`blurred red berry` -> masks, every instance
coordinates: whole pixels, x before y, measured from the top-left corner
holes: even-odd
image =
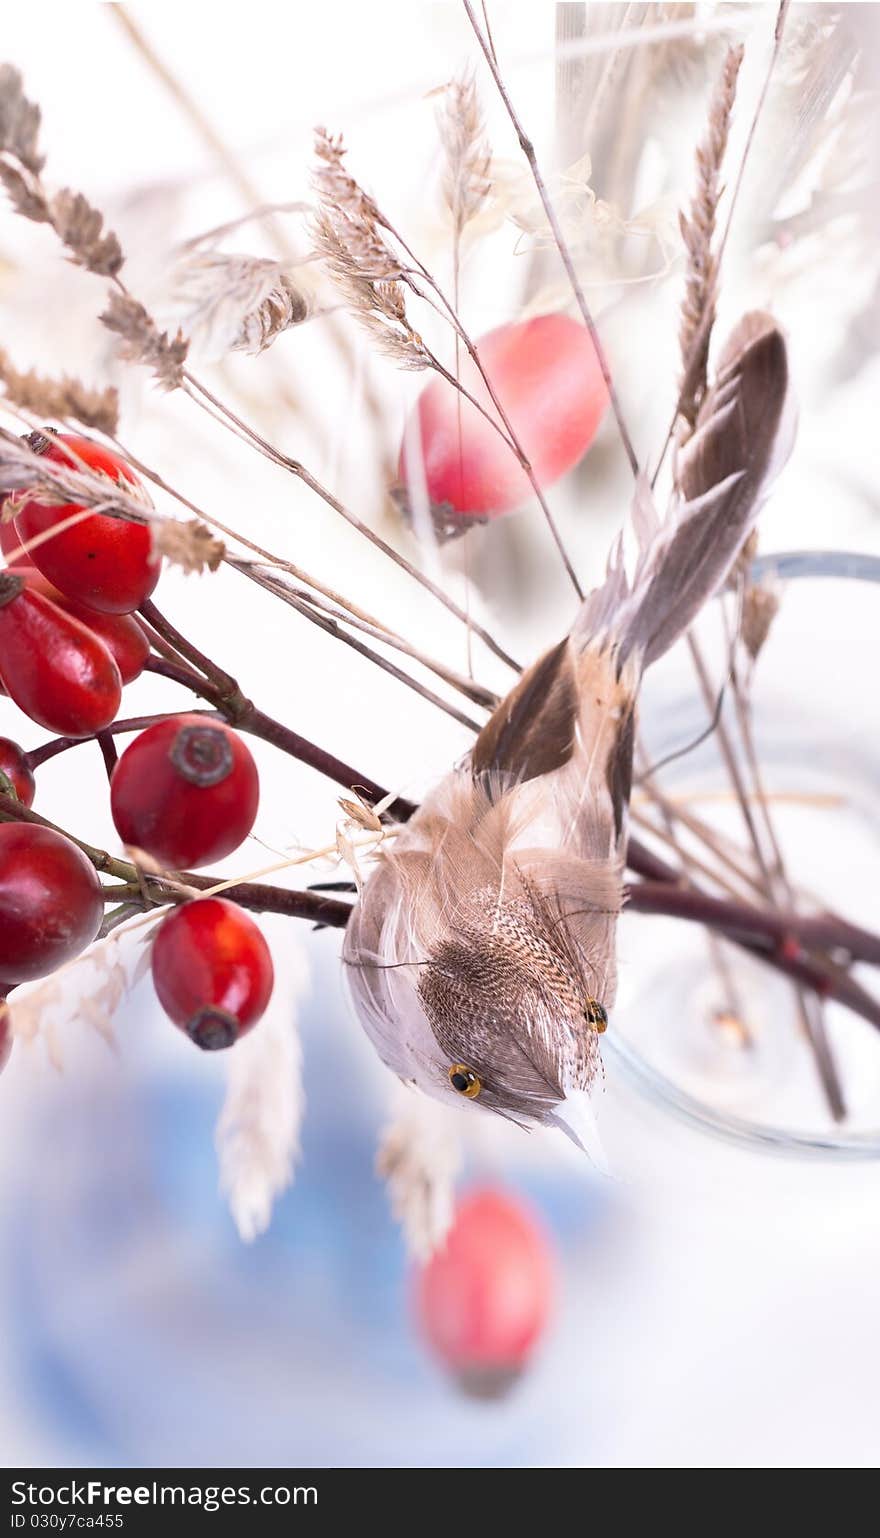
[[[57,734],[84,738],[104,729],[114,719],[121,701],[120,671],[104,643],[78,620],[38,593],[27,589],[19,572],[0,572],[0,677],[10,697],[34,721]]]
[[[147,728],[129,745],[118,761],[111,782],[111,812],[122,842],[145,850],[167,868],[176,870],[208,864],[235,851],[251,831],[258,810],[259,784],[257,769],[249,750],[236,733],[222,723],[194,714],[175,717]]]
[[[0,774],[5,775],[12,785],[19,800],[26,807],[31,807],[35,792],[35,781],[25,753],[18,744],[4,737],[0,737]]]
[[[480,1397],[495,1397],[513,1384],[528,1362],[548,1322],[553,1300],[554,1270],[549,1240],[528,1208],[518,1198],[490,1187],[469,1194],[458,1204],[452,1226],[444,1244],[418,1272],[415,1281],[415,1305],[420,1326],[436,1356],[451,1370],[462,1389]]]
[[[7,822],[0,824],[0,981],[8,986],[48,975],[80,953],[97,935],[104,913],[102,888],[96,871],[82,851],[60,833],[36,824]]]
[[[266,942],[254,921],[238,905],[220,898],[204,898],[184,904],[164,919],[155,938],[152,954],[152,973],[157,995],[168,1016],[205,1051],[229,1047],[257,1022],[269,1004],[274,978],[272,959]]]
[[[575,465],[592,443],[608,401],[607,390],[593,343],[584,325],[562,314],[549,314],[502,326],[484,336],[477,344],[482,364],[526,454],[543,491]],[[469,520],[493,518],[526,504],[534,495],[525,472],[493,426],[441,376],[435,376],[424,388],[405,432],[398,472],[411,511],[427,496],[438,530],[459,533]],[[497,421],[497,412],[474,365],[468,359],[461,368],[461,382]]]
[[[4,1007],[2,1000],[2,985],[0,985],[0,1073],[1,1075],[10,1058],[12,1049],[12,1034],[8,1014]]]
[[[59,592],[37,568],[21,564],[16,569],[25,580],[28,590],[40,593],[65,612],[71,614],[102,640],[119,668],[123,685],[130,683],[140,675],[150,654],[150,645],[144,630],[133,615],[100,613],[84,604]]]
[[[124,518],[95,513],[33,549],[27,556],[62,593],[104,613],[122,614],[132,612],[153,592],[160,574],[160,564],[152,559],[149,527]],[[77,435],[37,435],[43,456],[76,470],[83,465],[147,499],[140,481],[123,459],[99,444]],[[14,526],[19,539],[24,543],[83,510],[78,504],[47,504],[42,498],[29,500],[21,493]]]

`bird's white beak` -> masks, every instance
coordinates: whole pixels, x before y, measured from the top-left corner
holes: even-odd
[[[601,1140],[594,1105],[588,1093],[582,1090],[575,1090],[565,1097],[547,1120],[549,1125],[559,1127],[565,1134],[591,1161],[600,1172],[610,1175],[610,1170]]]

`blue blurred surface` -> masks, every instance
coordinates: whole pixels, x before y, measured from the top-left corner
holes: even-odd
[[[404,1248],[373,1167],[378,1108],[365,1089],[358,1043],[334,993],[332,943],[324,942],[319,981],[304,1020],[308,1107],[297,1183],[280,1201],[268,1233],[249,1246],[242,1244],[218,1191],[213,1132],[222,1087],[215,1075],[173,1073],[153,1067],[142,1032],[166,1030],[150,998],[138,998],[124,1021],[122,1061],[96,1059],[89,1077],[46,1082],[21,1155],[3,1236],[9,1257],[6,1330],[13,1341],[14,1397],[27,1406],[60,1458],[106,1465],[515,1465],[552,1455],[553,1419],[540,1364],[504,1405],[487,1408],[461,1399],[422,1350],[409,1316]],[[524,1184],[563,1245],[590,1233],[601,1205],[589,1184],[532,1179]]]

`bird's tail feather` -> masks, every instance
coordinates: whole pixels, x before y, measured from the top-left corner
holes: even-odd
[[[699,412],[694,433],[677,455],[674,498],[663,522],[658,519],[646,481],[640,481],[634,502],[632,520],[640,552],[633,578],[626,577],[621,542],[613,552],[604,584],[585,600],[572,636],[580,648],[598,643],[614,645],[621,666],[632,660],[640,670],[665,652],[693,621],[702,606],[724,583],[793,444],[796,415],[789,386],[786,342],[774,320],[764,312],[751,312],[738,323],[719,360],[716,376]]]

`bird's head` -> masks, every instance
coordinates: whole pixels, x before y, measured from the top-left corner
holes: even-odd
[[[357,1010],[382,1059],[400,1078],[436,1098],[492,1112],[529,1129],[540,1126],[559,1127],[590,1153],[592,1117],[587,1096],[602,1074],[600,1044],[613,988],[613,927],[617,912],[581,908],[547,892],[511,863],[505,885],[471,889],[416,935],[412,912],[388,903],[391,881],[371,882],[346,936],[346,953]]]

